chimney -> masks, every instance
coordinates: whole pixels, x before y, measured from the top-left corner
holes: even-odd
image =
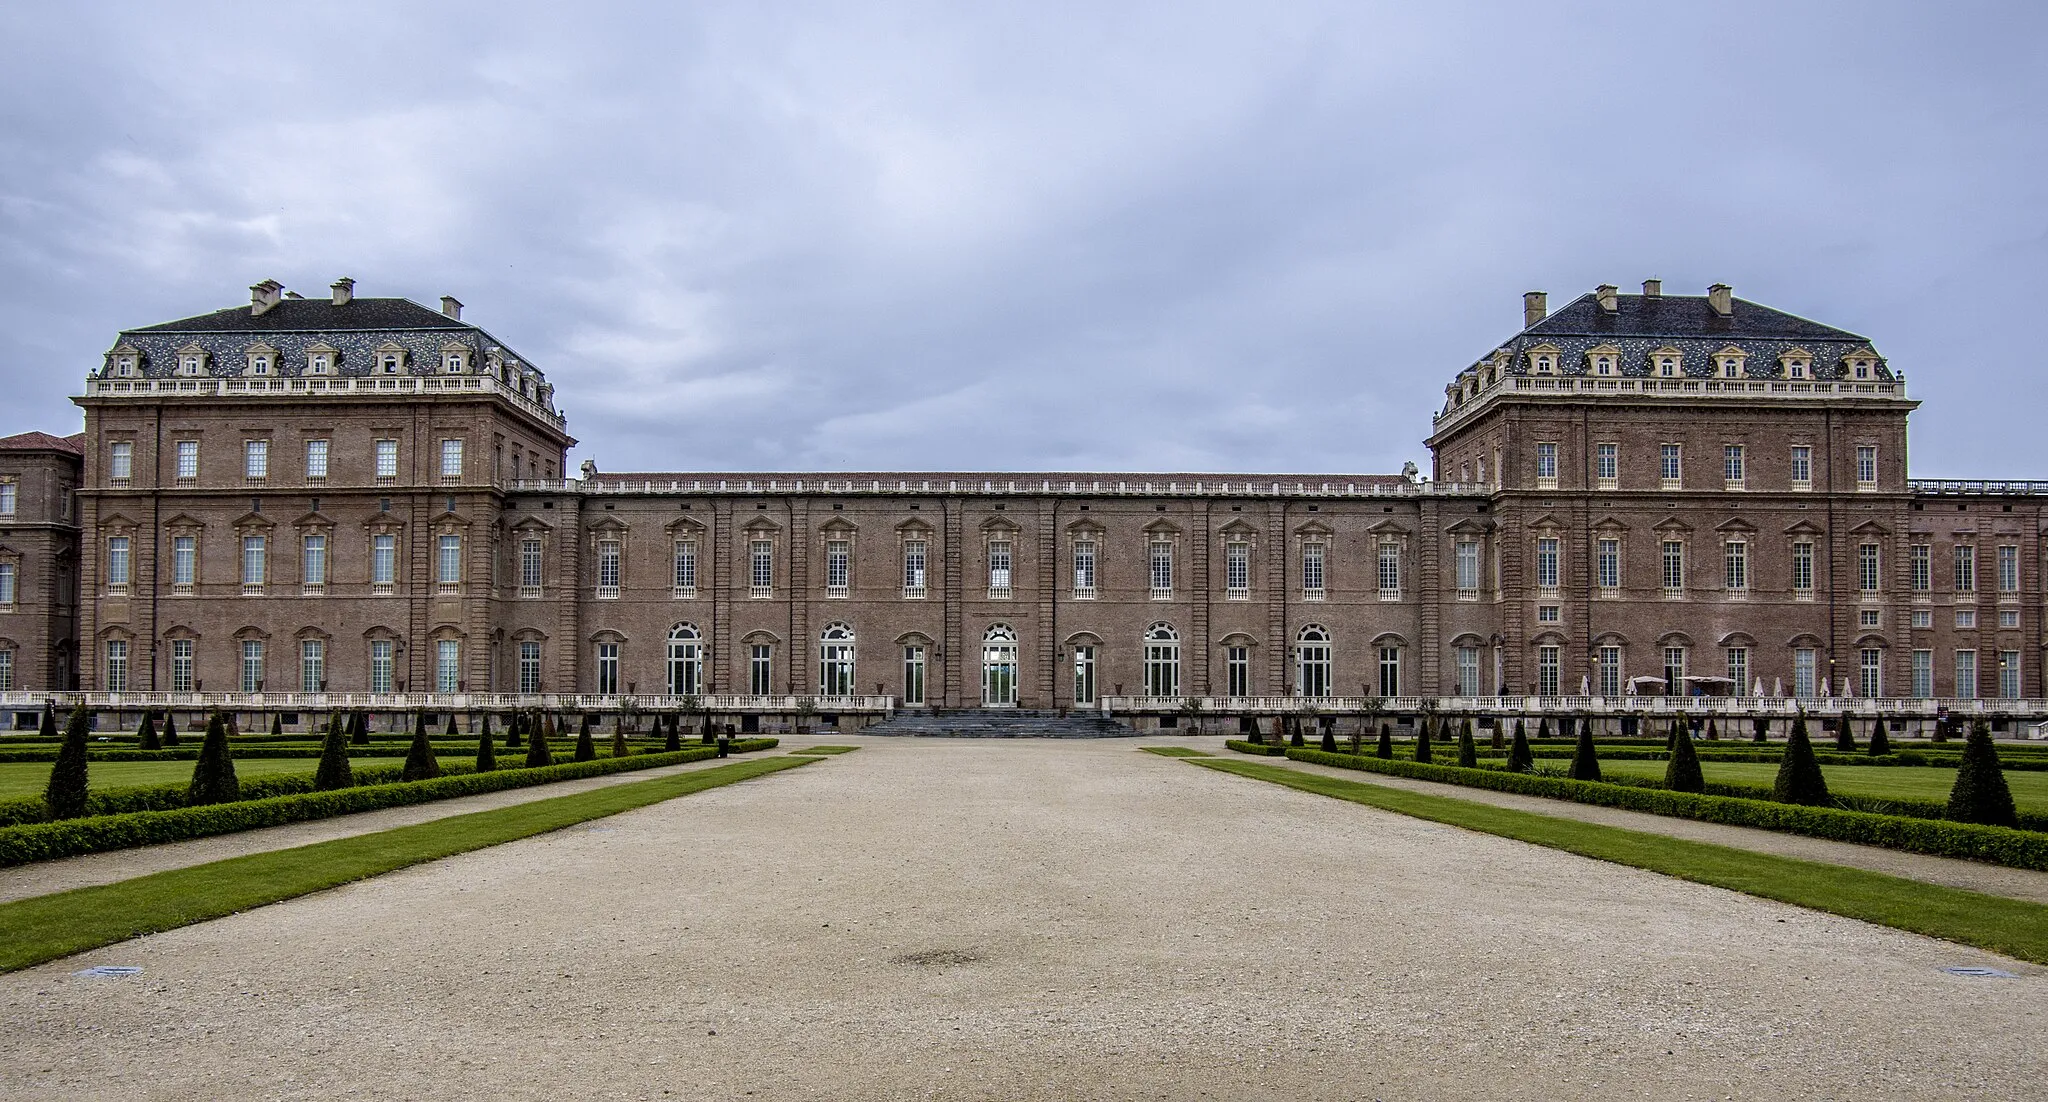
[[[260,316],[279,303],[283,285],[271,278],[251,286],[251,316]]]
[[[462,303],[453,297],[445,295],[441,299],[441,311],[444,315],[453,320],[461,320]]]
[[[1524,294],[1524,323],[1526,329],[1542,321],[1547,315],[1547,293],[1540,291],[1529,291]]]
[[[1732,289],[1729,285],[1718,283],[1708,288],[1706,297],[1710,306],[1718,317],[1727,318],[1732,317]]]
[[[1604,313],[1613,314],[1618,312],[1618,287],[1614,285],[1599,285],[1596,289],[1595,293],[1601,309]]]
[[[343,277],[331,284],[332,294],[332,304],[337,307],[349,304],[353,298],[354,279],[347,277]]]
[[[1645,279],[1643,283],[1643,296],[1647,298],[1656,297],[1661,297],[1661,279]]]

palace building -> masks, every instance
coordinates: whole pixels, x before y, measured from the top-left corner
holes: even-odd
[[[1222,714],[1254,698],[1727,695],[2012,699],[2043,696],[2042,483],[1920,483],[1908,479],[1906,382],[1868,338],[1737,298],[1721,284],[1696,297],[1602,286],[1549,314],[1544,294],[1526,295],[1520,331],[1455,374],[1428,434],[1434,470],[1390,475],[869,472],[786,474],[567,471],[572,438],[544,373],[445,299],[437,310],[402,299],[358,297],[345,279],[314,299],[258,283],[249,305],[123,331],[84,384],[82,437],[11,436],[0,450],[0,688],[150,692],[402,692],[672,696],[887,698],[888,706],[1184,707],[1189,697]]]

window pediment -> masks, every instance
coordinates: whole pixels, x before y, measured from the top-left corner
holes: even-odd
[[[1653,530],[1659,533],[1669,535],[1681,535],[1693,531],[1692,526],[1676,516],[1670,516],[1653,526]]]
[[[664,527],[676,538],[693,538],[701,536],[705,529],[703,524],[691,517],[683,516],[675,519]]]
[[[1334,530],[1328,525],[1319,520],[1305,522],[1295,527],[1292,533],[1298,538],[1306,537],[1327,538],[1334,534]]]
[[[923,537],[934,531],[933,526],[920,518],[911,518],[895,524],[895,530],[911,538]]]
[[[995,516],[985,520],[977,527],[986,534],[1014,533],[1020,530],[1019,526],[1014,522],[1003,516]]]
[[[1411,528],[1393,519],[1384,519],[1366,528],[1367,532],[1379,537],[1406,537],[1411,534]]]
[[[741,526],[742,531],[753,537],[763,537],[779,533],[781,529],[781,525],[765,515],[757,515],[747,523]]]
[[[1757,531],[1754,525],[1738,518],[1731,518],[1715,526],[1716,531],[1736,534],[1753,533]]]
[[[1825,531],[1822,527],[1810,521],[1802,520],[1787,527],[1784,532],[1789,535],[1804,536],[1819,536]]]
[[[1234,519],[1228,523],[1221,526],[1220,531],[1228,537],[1248,539],[1257,535],[1259,531],[1257,527],[1241,519]]]
[[[117,513],[102,517],[98,525],[102,531],[117,533],[131,532],[137,528],[137,523],[122,514]]]
[[[1528,529],[1553,534],[1565,527],[1564,523],[1553,514],[1546,513],[1527,522],[1524,526]]]
[[[1869,520],[1850,529],[1851,535],[1868,536],[1881,536],[1890,534],[1889,528],[1875,520]]]
[[[849,536],[858,532],[858,526],[852,522],[842,517],[836,517],[821,525],[821,530],[830,536],[841,537]]]
[[[333,520],[317,512],[309,512],[293,522],[295,527],[303,529],[330,529],[334,527]]]
[[[238,517],[232,524],[239,531],[267,532],[276,526],[273,522],[261,514],[252,512]]]
[[[1155,538],[1166,537],[1178,537],[1182,534],[1182,530],[1179,526],[1164,518],[1160,518],[1145,526],[1143,530],[1149,535]]]
[[[1618,518],[1611,515],[1608,515],[1595,522],[1591,527],[1597,532],[1611,535],[1624,533],[1628,531],[1630,526]]]

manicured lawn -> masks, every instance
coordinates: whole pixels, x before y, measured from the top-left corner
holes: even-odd
[[[1174,746],[1147,746],[1138,749],[1154,754],[1170,757],[1205,757],[1214,756],[1205,751],[1191,748]]]
[[[1951,791],[1957,770],[1950,768],[1918,767],[1865,767],[1832,765],[1822,767],[1831,791],[1841,794],[1881,798],[1945,801]],[[1768,786],[1772,784],[1779,766],[1769,763],[1726,763],[1704,762],[1701,769],[1709,782]],[[2048,811],[2048,771],[2006,771],[2005,776],[2017,807],[2030,811]],[[1603,773],[1663,777],[1666,764],[1652,761],[1601,761]]]
[[[196,764],[192,761],[158,761],[154,762],[93,762],[88,767],[89,786],[96,789],[188,782]],[[0,799],[42,795],[53,767],[51,763],[0,763]],[[312,773],[319,762],[314,758],[256,759],[236,760],[237,778],[284,773]],[[389,760],[395,764],[403,761],[396,758]]]
[[[1874,872],[1650,834],[1343,779],[1242,759],[1192,759],[1191,764],[1480,832],[1505,837],[1974,946],[2039,963],[2048,963],[2048,906],[1920,882]]]
[[[836,755],[848,753],[857,750],[858,746],[830,745],[819,745],[814,747],[794,749],[789,753],[801,755]]]
[[[0,905],[0,972],[10,971],[145,934],[180,927],[425,862],[558,829],[692,793],[824,760],[818,757],[772,757],[560,796],[322,843],[219,861]]]

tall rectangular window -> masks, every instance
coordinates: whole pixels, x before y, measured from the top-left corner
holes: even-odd
[[[1252,695],[1251,680],[1250,647],[1241,645],[1226,646],[1226,670],[1227,696],[1240,698]]]
[[[318,639],[305,639],[300,642],[301,674],[300,692],[317,693],[324,691],[325,673],[325,641]]]
[[[518,693],[529,695],[539,693],[541,689],[541,650],[542,644],[538,641],[521,641],[518,645],[518,662],[517,677]]]
[[[245,478],[250,481],[257,481],[267,479],[268,467],[268,441],[261,439],[245,440]]]
[[[1997,590],[2002,594],[2013,594],[2019,592],[2019,548],[2015,545],[1999,545],[1996,549]]]
[[[266,581],[266,538],[260,535],[243,536],[241,572],[242,589],[245,594],[261,593]]]
[[[763,696],[772,694],[772,644],[755,644],[750,646],[749,657],[749,690],[752,695]]]
[[[1561,540],[1554,537],[1542,537],[1536,540],[1536,560],[1535,581],[1539,590],[1556,590],[1559,586],[1560,568],[1559,564]]]
[[[1596,443],[1596,478],[1603,484],[1602,488],[1611,488],[1618,480],[1618,443]]]
[[[196,536],[180,535],[172,537],[172,573],[171,580],[174,593],[190,593],[194,585],[196,574]]]
[[[1665,539],[1661,544],[1662,562],[1662,580],[1663,588],[1667,596],[1683,593],[1685,580],[1684,561],[1684,545],[1681,540]]]
[[[1401,651],[1399,647],[1389,645],[1378,647],[1379,695],[1383,697],[1395,697],[1401,695]]]
[[[1402,588],[1400,547],[1397,543],[1383,542],[1377,548],[1377,577],[1380,600],[1393,600],[1399,598]]]
[[[597,599],[617,599],[621,593],[622,543],[615,539],[602,539],[597,544],[596,595]]]
[[[375,477],[380,481],[388,481],[395,480],[398,474],[398,441],[394,439],[380,439],[375,441],[374,447]]]
[[[1154,539],[1149,544],[1150,594],[1154,599],[1163,599],[1171,596],[1173,588],[1173,548],[1171,542],[1161,539]]]
[[[17,603],[17,564],[10,562],[0,562],[0,607],[10,607]]]
[[[1094,540],[1076,540],[1073,546],[1073,588],[1075,598],[1089,598],[1095,595],[1097,584],[1097,549]]]
[[[464,441],[459,438],[447,438],[440,441],[440,476],[443,481],[459,480],[463,474],[464,456]]]
[[[461,582],[461,536],[454,534],[443,534],[437,537],[436,581],[443,590],[455,588]]]
[[[1480,545],[1477,540],[1461,539],[1455,544],[1455,588],[1462,595],[1476,595],[1480,586]]]
[[[1751,686],[1749,676],[1750,668],[1748,647],[1730,646],[1725,651],[1727,676],[1734,688],[1734,694],[1739,696],[1748,692]]]
[[[1244,600],[1249,598],[1250,588],[1250,544],[1238,539],[1226,544],[1226,599]]]
[[[828,597],[846,597],[850,591],[850,540],[828,540],[826,544],[825,565],[825,578]]]
[[[1859,667],[1861,676],[1860,695],[1865,698],[1877,698],[1883,696],[1882,661],[1883,650],[1877,648],[1863,648],[1860,653]]]
[[[1977,678],[1977,652],[1972,649],[1958,649],[1954,656],[1955,680],[1954,697],[1966,699],[1974,698],[1978,695]]]
[[[1537,648],[1538,695],[1548,697],[1560,695],[1561,677],[1561,647],[1554,645],[1542,645]]]
[[[1480,663],[1480,649],[1475,646],[1460,646],[1455,649],[1455,674],[1457,695],[1465,697],[1478,697],[1481,692]]]
[[[1911,652],[1911,692],[1914,699],[1929,699],[1934,695],[1932,662],[1934,652],[1930,649],[1918,649]]]
[[[435,641],[435,679],[436,691],[442,693],[452,693],[460,691],[460,644],[459,640],[446,639]]]
[[[1811,542],[1802,541],[1792,544],[1791,576],[1792,588],[1796,596],[1811,597],[1814,589],[1814,546]]]
[[[543,584],[543,541],[537,537],[525,537],[520,541],[519,560],[519,596],[525,598],[541,597]]]
[[[1621,656],[1621,648],[1616,645],[1604,645],[1598,648],[1596,659],[1596,667],[1598,679],[1598,693],[1604,697],[1617,697],[1623,695]]]
[[[1876,593],[1880,587],[1880,562],[1878,545],[1873,543],[1859,544],[1858,553],[1858,589],[1866,593]]]
[[[1803,699],[1811,699],[1817,695],[1817,652],[1814,648],[1803,647],[1793,650],[1793,678],[1794,696]]]
[[[265,680],[265,645],[263,640],[242,640],[240,647],[240,691],[246,693],[262,693]]]
[[[198,479],[199,441],[193,440],[179,440],[175,446],[175,477],[182,482],[188,482]]]
[[[317,593],[325,589],[327,578],[327,536],[323,533],[305,533],[302,538],[302,587],[309,592]]]
[[[1620,541],[1616,538],[1600,538],[1596,545],[1596,564],[1597,584],[1601,589],[1614,590],[1619,588],[1620,580]]]
[[[110,480],[117,483],[126,483],[132,479],[133,443],[125,441],[116,441],[109,444],[109,468],[108,472]]]
[[[1724,542],[1724,584],[1727,591],[1732,595],[1746,594],[1749,587],[1749,578],[1747,554],[1747,542],[1738,540]]]
[[[749,554],[750,558],[750,596],[756,598],[767,598],[772,596],[774,580],[774,565],[773,542],[767,539],[750,540]]]
[[[1665,443],[1660,445],[1660,480],[1669,488],[1674,487],[1682,481],[1682,445],[1675,443]]]
[[[1865,445],[1856,447],[1856,472],[1859,489],[1873,488],[1878,480],[1877,469],[1877,447]]]
[[[116,595],[126,593],[131,583],[130,538],[126,536],[115,536],[108,539],[107,578],[108,592]]]
[[[1302,583],[1304,600],[1319,601],[1325,597],[1325,545],[1318,542],[1303,544],[1302,553]]]
[[[10,649],[0,648],[0,692],[14,691],[14,650]]]
[[[1666,685],[1666,694],[1671,695],[1683,695],[1685,691],[1685,681],[1687,665],[1687,652],[1683,646],[1666,646],[1664,650],[1664,673]]]
[[[325,439],[308,439],[306,443],[306,478],[310,481],[323,481],[328,477],[329,461],[329,441]]]
[[[686,599],[695,597],[697,586],[697,545],[695,539],[676,540],[673,545],[673,560],[672,597]]]
[[[596,692],[602,695],[615,695],[619,693],[619,677],[620,665],[619,644],[612,642],[596,643]]]
[[[903,577],[902,582],[903,596],[908,599],[922,599],[927,595],[928,541],[921,539],[905,540],[903,547]]]
[[[1998,664],[1997,671],[1999,696],[2004,699],[2018,699],[2022,696],[2020,654],[2018,650],[2000,650],[1998,654]]]
[[[105,647],[105,673],[106,691],[116,693],[129,691],[129,645],[127,640],[107,640]]]
[[[1744,484],[1746,475],[1745,448],[1743,444],[1729,444],[1724,446],[1724,482],[1730,488],[1738,488]]]
[[[1968,593],[1976,591],[1976,559],[1974,546],[1965,544],[1956,546],[1953,550],[1954,560],[1954,588],[1957,593]]]
[[[195,671],[195,641],[186,637],[170,641],[170,668],[171,692],[187,693],[195,691],[196,680]]]
[[[373,534],[371,553],[371,582],[374,590],[389,593],[395,584],[396,548],[394,533]]]
[[[394,640],[377,639],[370,642],[370,692],[386,694],[393,692],[394,678]]]
[[[18,497],[18,485],[12,481],[0,481],[0,516],[9,517],[17,515]]]
[[[904,648],[904,680],[903,703],[907,705],[921,705],[925,704],[927,663],[925,646],[907,643]],[[1076,703],[1088,703],[1087,699],[1077,698]]]
[[[1552,442],[1539,442],[1536,446],[1536,455],[1537,465],[1536,476],[1540,483],[1555,483],[1557,476],[1557,445]]]
[[[1013,580],[1012,576],[1013,562],[1011,541],[1005,540],[990,540],[987,551],[988,561],[988,596],[992,599],[1006,599],[1011,596]]]
[[[1913,544],[1909,548],[1910,588],[1914,592],[1928,592],[1931,588],[1931,546],[1924,544]]]
[[[1790,478],[1792,486],[1795,490],[1811,489],[1812,479],[1812,448],[1807,445],[1795,445],[1791,447],[1790,466]]]

